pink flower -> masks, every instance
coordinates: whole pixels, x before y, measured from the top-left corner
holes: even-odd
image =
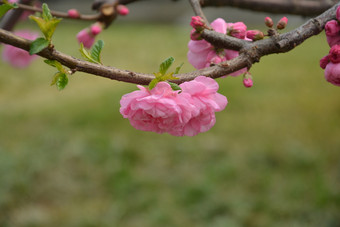
[[[2,53],[2,57],[4,61],[9,63],[10,64],[14,67],[22,68],[26,67],[31,64],[32,61],[38,57],[36,55],[32,55],[32,56],[26,51],[16,47],[9,45],[4,45],[3,51]],[[38,33],[27,30],[21,30],[14,32],[15,35],[31,40],[35,40],[39,35]]]
[[[266,17],[265,20],[265,25],[270,28],[274,27],[273,26],[273,21],[270,17]]]
[[[80,16],[80,15],[77,9],[72,9],[68,10],[68,16],[71,18],[79,18]]]
[[[123,16],[130,14],[129,13],[129,9],[124,5],[118,5],[117,8],[118,14],[122,15]]]
[[[182,135],[183,127],[191,118],[194,111],[194,106],[190,104],[189,100],[190,96],[184,93],[178,94],[178,91],[173,91],[170,85],[165,82],[160,82],[150,91],[141,85],[137,87],[141,90],[124,95],[120,102],[121,106],[120,111],[124,118],[128,118],[132,126],[138,130],[151,131],[158,133],[162,133],[167,132],[173,135],[180,136]]]
[[[328,63],[330,62],[329,55],[324,56],[321,60],[320,58],[320,67],[323,69],[325,69]]]
[[[248,88],[253,86],[253,80],[250,78],[247,78],[243,79],[243,82],[244,86]]]
[[[164,82],[159,82],[150,92],[147,88],[137,85],[140,90],[129,93],[123,96],[120,102],[121,106],[120,111],[124,118],[128,118],[132,126],[138,130],[151,131],[158,133],[168,133],[175,136],[193,136],[201,132],[207,131],[216,123],[215,112],[223,110],[227,104],[227,99],[222,95],[217,93],[218,87],[217,82],[210,78],[199,76],[192,81],[181,84],[182,92],[173,91],[168,83]]]
[[[208,67],[212,64],[217,64],[223,61],[230,60],[238,56],[239,55],[237,51],[222,49],[217,49],[205,40],[190,40],[188,44],[189,50],[187,56],[189,61],[196,69],[200,69]],[[245,31],[246,27],[242,22],[234,23],[236,24],[231,23],[227,24],[223,19],[219,18],[210,23],[212,27],[216,32],[222,33],[226,35],[228,26],[231,29],[230,32],[233,31],[232,35],[239,37],[245,37]],[[229,74],[235,76],[239,75],[247,70],[246,68],[238,71],[231,74]],[[250,39],[244,38],[248,41]]]
[[[216,121],[215,112],[222,111],[226,106],[228,102],[226,97],[216,92],[219,87],[217,82],[209,77],[199,76],[192,81],[183,83],[179,86],[182,88],[182,93],[186,93],[190,94],[191,98],[191,102],[195,107],[196,113],[193,113],[193,116],[188,123],[186,123],[183,129],[184,135],[191,136],[196,135],[201,132],[205,132],[211,129],[214,125]]]
[[[281,29],[280,30],[285,28],[286,27],[288,22],[288,18],[286,17],[284,17],[280,19],[277,25],[277,29]]]
[[[340,44],[340,27],[339,23],[335,20],[330,20],[332,21],[328,21],[325,26],[325,30],[327,41],[330,47],[331,47],[336,44]]]
[[[228,35],[232,36],[236,38],[243,39],[246,37],[246,33],[247,27],[243,22],[237,22],[235,23],[227,23],[227,31]]]
[[[329,53],[329,60],[333,63],[340,63],[340,45],[336,45],[338,44],[334,45],[333,45],[330,50]]]
[[[334,85],[339,86],[340,86],[340,63],[334,63],[330,62],[326,67],[324,72],[326,80]]]

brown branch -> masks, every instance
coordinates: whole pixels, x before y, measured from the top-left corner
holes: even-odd
[[[211,42],[217,44],[222,48],[240,50],[240,55],[236,58],[219,64],[214,66],[188,73],[174,75],[180,79],[172,82],[180,83],[191,80],[200,75],[216,78],[229,74],[245,67],[249,67],[256,62],[263,56],[275,53],[281,53],[289,51],[309,38],[320,33],[328,20],[335,19],[336,8],[340,5],[339,3],[319,16],[306,22],[305,24],[290,32],[271,37],[267,39],[254,42],[249,42],[242,40],[236,40],[233,38],[207,29],[203,31],[202,37]],[[115,80],[126,82],[146,85],[154,78],[154,74],[147,74],[139,73],[91,63],[70,56],[53,49],[47,48],[37,54],[43,57],[51,60],[55,60],[75,71],[79,71]],[[16,36],[10,32],[0,29],[0,42],[15,46],[28,51],[31,41]]]
[[[16,10],[12,10],[9,12],[5,14],[0,23],[0,28],[2,28],[6,30],[12,30],[20,18],[23,12],[23,10],[22,9],[18,9]],[[32,0],[20,0],[19,3],[28,4],[30,4],[34,1]]]
[[[50,10],[51,14],[56,17],[72,19],[82,20],[86,20],[95,21],[99,19],[101,15],[99,14],[87,15],[79,14],[81,15],[77,18],[75,18],[69,17],[68,13],[56,11]],[[33,12],[42,12],[42,9],[38,7],[34,6],[27,5],[25,4],[19,4],[21,3],[17,4],[20,10],[25,10]],[[14,10],[12,11],[17,11],[15,10]]]
[[[294,14],[304,16],[314,16],[320,14],[328,9],[338,2],[335,0],[324,1],[324,0],[315,1],[309,0],[235,0],[200,0],[200,2],[203,7],[212,6],[218,6],[216,7],[224,6],[228,6],[251,10],[253,11],[257,11],[274,13],[283,14],[281,13],[288,14]]]

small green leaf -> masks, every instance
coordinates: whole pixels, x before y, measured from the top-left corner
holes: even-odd
[[[42,17],[46,22],[51,20],[53,17],[50,12],[50,9],[49,9],[47,4],[45,3],[43,3],[42,6],[42,11],[43,9],[42,16]]]
[[[49,43],[49,41],[41,37],[39,38],[38,38],[31,43],[30,46],[29,54],[32,55],[37,53],[41,51],[45,48],[48,47]]]
[[[156,86],[158,82],[161,82],[156,78],[152,80],[149,84],[149,90],[151,90]]]
[[[39,17],[32,15],[30,15],[29,18],[37,23],[37,24],[44,35],[46,39],[46,40],[51,41],[51,39],[54,33],[57,26],[61,20],[62,19],[52,18],[51,20],[47,21]]]
[[[18,8],[17,4],[13,3],[15,4],[9,4],[8,1],[3,1],[3,3],[4,4],[0,5],[0,18],[5,15],[8,11],[14,8]]]
[[[60,91],[64,89],[68,83],[68,78],[66,74],[65,73],[57,72],[54,76],[52,80],[51,86],[52,85],[56,84],[57,89]]]
[[[45,63],[49,65],[57,68],[59,72],[66,73],[66,71],[61,64],[62,63],[57,62],[59,61],[53,60],[44,60]]]
[[[62,72],[59,72],[55,73],[55,75],[53,77],[50,85],[52,86],[55,85],[61,73]]]
[[[171,87],[172,89],[176,91],[176,90],[180,90],[181,91],[182,90],[180,86],[178,84],[171,82],[167,82]]]
[[[163,75],[165,74],[175,60],[173,57],[170,57],[168,58],[161,63],[159,70],[159,72]]]
[[[83,43],[80,44],[80,48],[79,50],[82,56],[88,61],[94,63],[99,64],[101,63],[92,58],[91,54],[85,49]]]
[[[100,63],[101,65],[101,59],[100,55],[104,45],[104,42],[102,40],[98,40],[91,49],[91,58],[95,60],[95,61]]]
[[[184,64],[183,62],[181,65],[177,67],[174,73],[174,74],[178,74],[180,70]]]

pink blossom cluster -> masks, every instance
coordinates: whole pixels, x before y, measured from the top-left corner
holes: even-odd
[[[326,71],[324,71],[325,79],[329,82],[333,84],[333,85],[340,86],[340,7],[338,7],[336,11],[336,16],[337,20],[332,20],[327,22],[325,26],[325,30],[327,41],[329,45],[331,48],[328,55],[324,56],[320,61],[320,67]]]
[[[217,64],[224,61],[233,59],[239,55],[238,51],[225,49],[218,49],[213,46],[208,42],[204,40],[199,40],[199,35],[196,31],[195,27],[197,24],[200,25],[201,21],[196,18],[192,20],[191,24],[194,28],[191,32],[191,39],[188,44],[189,50],[187,56],[189,62],[197,69],[201,69],[209,66],[213,64]],[[218,18],[211,23],[211,27],[217,32],[225,34],[232,36],[236,38],[243,39],[250,41],[251,40],[246,37],[247,33],[247,26],[242,22],[230,23],[226,23],[222,18]],[[236,72],[229,74],[232,76],[237,76],[246,72],[248,69],[244,68]]]
[[[33,60],[38,56],[34,55],[31,55],[26,51],[22,49],[9,45],[4,45],[2,53],[2,59],[6,62],[7,62],[14,67],[21,68],[23,68],[29,66]],[[23,38],[31,40],[35,40],[39,35],[38,33],[30,31],[31,30],[19,30],[14,32],[14,34]]]
[[[93,24],[90,28],[86,28],[80,31],[76,36],[79,43],[83,43],[84,47],[89,48],[91,48],[95,41],[95,37],[102,31],[102,24],[97,22],[98,23]]]
[[[185,82],[180,85],[181,92],[172,90],[171,86],[165,82],[160,82],[151,90],[139,85],[137,87],[141,89],[124,95],[120,101],[121,106],[120,111],[124,118],[128,118],[132,126],[139,130],[156,132],[157,133],[168,133],[175,136],[193,136],[199,133],[208,131],[216,123],[215,112],[222,111],[226,106],[228,102],[226,97],[216,92],[219,87],[216,81],[208,77],[200,76],[189,82]]]

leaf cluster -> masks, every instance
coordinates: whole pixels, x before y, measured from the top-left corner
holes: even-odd
[[[84,47],[83,43],[80,44],[80,48],[79,50],[81,54],[87,61],[98,64],[102,64],[101,60],[101,56],[100,55],[102,50],[104,46],[104,41],[100,40],[98,40],[93,46],[90,51],[90,52],[84,48]]]
[[[40,16],[30,15],[29,18],[37,23],[37,24],[44,35],[44,37],[40,37],[33,41],[31,44],[29,53],[32,55],[37,53],[47,47],[51,44],[52,37],[55,31],[57,26],[61,20],[61,19],[53,17],[46,3],[45,2],[42,6],[42,13]]]
[[[166,59],[160,64],[159,70],[160,71],[156,73],[152,73],[155,75],[155,79],[152,80],[149,84],[149,90],[153,89],[157,84],[158,82],[165,81],[171,86],[173,90],[181,90],[181,89],[177,84],[167,81],[170,80],[175,80],[179,78],[173,76],[173,74],[178,74],[180,70],[183,65],[183,63],[175,69],[175,72],[167,73],[168,70],[174,62],[176,60],[172,57],[170,57]]]
[[[57,85],[56,86],[59,91],[64,89],[68,83],[68,75],[67,77],[68,72],[67,71],[58,61],[54,60],[44,60],[45,63],[56,68],[57,68],[58,72],[56,73],[55,74],[52,79],[51,86],[53,85]]]

